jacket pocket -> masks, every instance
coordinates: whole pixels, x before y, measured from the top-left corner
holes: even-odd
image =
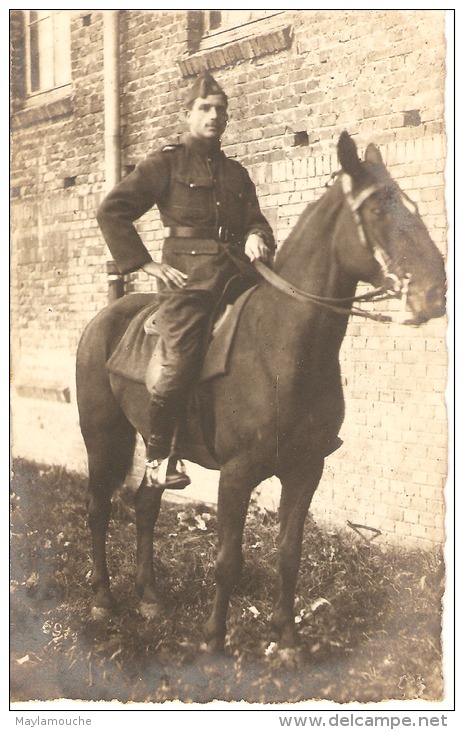
[[[176,176],[173,180],[169,201],[169,209],[173,211],[176,219],[190,223],[201,221],[209,220],[214,213],[213,197],[213,181],[206,177],[197,177],[191,180]]]

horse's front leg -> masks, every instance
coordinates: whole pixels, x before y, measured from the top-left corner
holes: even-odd
[[[157,592],[153,556],[153,539],[154,527],[159,514],[163,490],[147,486],[145,475],[137,492],[135,500],[137,536],[137,562],[136,589],[140,599],[139,611],[147,618],[155,618],[161,612],[161,607]]]
[[[311,500],[322,475],[324,460],[320,459],[310,465],[304,474],[300,468],[298,472],[281,476],[282,490],[279,514],[280,526],[277,573],[277,588],[272,619],[272,625],[279,637],[278,641],[280,648],[289,648],[297,646],[299,641],[295,625],[294,606],[296,584],[299,570],[304,526]]]
[[[257,483],[250,483],[250,476],[233,467],[222,469],[219,483],[218,506],[218,552],[215,568],[215,576],[216,588],[212,611],[204,629],[207,652],[222,652],[227,629],[226,624],[230,598],[233,589],[239,577],[243,565],[242,548],[243,530],[251,493]]]

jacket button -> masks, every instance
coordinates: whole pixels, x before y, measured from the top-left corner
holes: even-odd
[[[193,249],[191,252],[192,255],[195,255],[196,253],[195,249],[194,251]]]

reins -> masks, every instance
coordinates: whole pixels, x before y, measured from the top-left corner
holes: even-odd
[[[339,314],[359,316],[381,322],[392,322],[392,318],[386,315],[369,313],[363,310],[352,307],[349,309],[336,305],[356,301],[360,302],[367,301],[383,301],[398,297],[398,293],[394,293],[393,290],[385,285],[369,292],[364,295],[360,295],[353,298],[339,299],[332,299],[318,296],[302,290],[292,285],[277,274],[260,261],[255,260],[254,265],[260,275],[274,287],[290,296],[298,301],[306,303],[310,302],[320,307]]]
[[[401,283],[396,275],[388,271],[387,265],[383,253],[380,249],[375,249],[372,254],[384,271],[385,281],[383,285],[364,294],[346,298],[336,298],[324,297],[307,292],[294,286],[281,277],[259,260],[253,262],[259,274],[271,285],[295,299],[305,303],[310,302],[315,305],[338,314],[357,316],[384,323],[390,323],[394,320],[389,315],[371,313],[352,306],[348,309],[340,305],[356,302],[376,302],[385,301],[397,298],[406,301],[409,282],[409,276]],[[359,237],[362,245],[367,247],[367,241],[358,211],[362,204],[383,186],[373,185],[360,192],[356,198],[352,193],[351,178],[343,173],[342,178],[343,190],[357,227]]]

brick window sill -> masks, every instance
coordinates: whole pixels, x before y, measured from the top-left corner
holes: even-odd
[[[244,60],[255,58],[283,50],[291,46],[292,40],[292,26],[286,26],[275,28],[260,35],[255,35],[206,50],[197,52],[180,60],[179,65],[184,78],[195,75],[202,71],[218,69]]]
[[[72,97],[69,95],[41,104],[35,104],[25,108],[15,111],[12,117],[11,126],[13,130],[28,127],[45,122],[51,122],[55,120],[72,114],[73,108]]]

